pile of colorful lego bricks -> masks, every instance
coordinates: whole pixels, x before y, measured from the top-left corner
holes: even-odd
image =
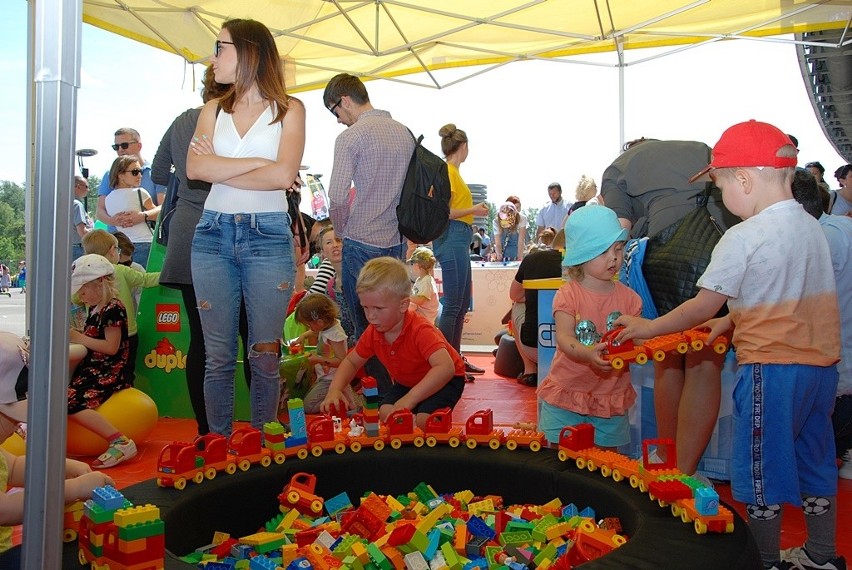
[[[558,498],[541,505],[504,505],[501,496],[475,497],[471,490],[440,495],[429,485],[421,482],[409,493],[395,497],[368,493],[359,500],[356,508],[345,492],[324,500],[325,515],[311,513],[309,509],[292,507],[286,496],[296,491],[308,502],[312,497],[316,477],[302,473],[295,475],[279,497],[281,514],[266,523],[258,533],[238,538],[217,532],[210,544],[181,559],[209,570],[241,569],[256,570],[473,570],[548,570],[566,570],[603,555],[627,542],[617,518],[605,518],[597,524],[595,512],[590,508],[579,509],[573,504],[563,505]]]

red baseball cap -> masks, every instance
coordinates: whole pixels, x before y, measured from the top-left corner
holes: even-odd
[[[769,167],[776,168],[795,167],[797,163],[797,157],[781,157],[776,154],[784,146],[795,146],[790,137],[771,124],[752,120],[731,126],[727,129],[713,148],[711,162],[707,166],[689,179],[690,184],[707,176],[710,170],[717,168],[748,167]]]

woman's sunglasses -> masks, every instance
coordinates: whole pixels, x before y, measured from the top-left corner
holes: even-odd
[[[130,169],[132,170],[122,171],[125,173],[129,173],[133,175],[133,176],[137,176],[141,174],[143,170],[139,169]]]

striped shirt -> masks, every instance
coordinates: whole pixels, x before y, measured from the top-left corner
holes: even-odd
[[[399,232],[396,208],[399,203],[402,186],[414,148],[414,140],[408,129],[400,123],[392,119],[389,112],[372,109],[362,113],[354,124],[341,133],[336,140],[332,176],[329,184],[330,216],[338,236],[382,248],[395,246],[403,241]]]

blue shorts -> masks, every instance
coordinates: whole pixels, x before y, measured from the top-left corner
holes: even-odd
[[[616,447],[630,443],[630,432],[628,415],[621,415],[604,418],[580,414],[551,405],[539,398],[538,403],[538,429],[544,433],[549,443],[558,444],[560,432],[564,426],[572,426],[584,423],[591,423],[595,429],[595,435],[594,444],[601,447]]]
[[[835,366],[824,367],[794,364],[749,364],[739,366],[733,396],[732,491],[734,499],[747,504],[763,506],[784,503],[799,505],[803,496],[829,497],[837,494],[837,472],[831,416],[839,377]]]

